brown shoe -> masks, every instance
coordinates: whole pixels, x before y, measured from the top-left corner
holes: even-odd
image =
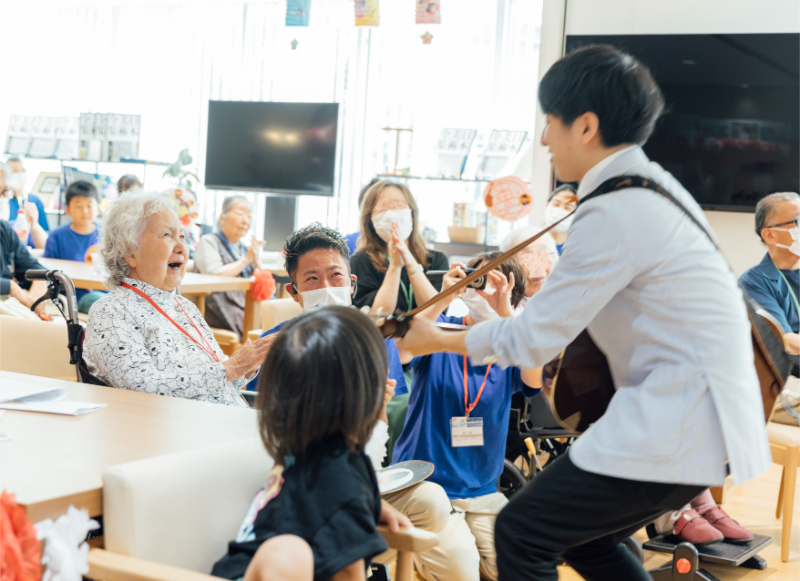
[[[718,505],[704,512],[701,517],[723,534],[726,542],[737,544],[745,544],[753,540],[753,535],[732,519]]]
[[[674,534],[683,542],[688,542],[698,546],[703,546],[708,545],[722,541],[725,537],[722,533],[702,517],[695,510],[690,509],[683,512],[673,527]]]

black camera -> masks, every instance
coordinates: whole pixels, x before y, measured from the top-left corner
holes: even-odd
[[[426,273],[426,277],[430,280],[440,280],[450,271],[444,270],[431,270]],[[479,290],[483,290],[486,286],[486,276],[482,276],[471,283],[466,287]],[[464,273],[468,275],[479,269],[463,267],[462,269]]]

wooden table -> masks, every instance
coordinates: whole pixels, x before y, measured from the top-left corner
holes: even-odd
[[[257,328],[257,317],[258,303],[254,301],[249,291],[252,282],[250,278],[218,276],[187,272],[184,277],[180,287],[182,295],[198,295],[198,309],[205,316],[205,297],[214,292],[234,290],[243,290],[246,294],[243,337],[247,338],[247,332]],[[81,288],[93,290],[107,290],[100,275],[95,271],[91,264],[81,262],[48,258],[40,258],[39,262],[46,268],[52,270],[61,270],[71,278],[76,288]],[[275,271],[279,275],[286,271]]]
[[[0,418],[0,432],[11,436],[11,440],[0,442],[0,489],[16,494],[16,500],[25,507],[29,519],[34,523],[64,514],[70,504],[88,510],[90,516],[102,515],[102,472],[110,466],[155,456],[218,445],[231,441],[258,437],[257,410],[45,378],[0,371],[0,390],[4,380],[14,379],[48,387],[62,387],[68,390],[66,399],[107,404],[106,408],[75,417],[59,415],[6,410]]]

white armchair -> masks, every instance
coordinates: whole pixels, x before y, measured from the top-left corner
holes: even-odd
[[[247,439],[215,447],[156,457],[112,467],[103,475],[103,510],[105,549],[92,549],[89,553],[89,578],[106,581],[219,581],[208,574],[214,563],[226,553],[228,541],[233,540],[256,491],[264,485],[273,463],[259,439]],[[436,534],[416,529],[406,529],[394,534],[381,530],[391,547],[398,550],[396,577],[399,581],[410,581],[413,575],[411,555],[438,545]]]

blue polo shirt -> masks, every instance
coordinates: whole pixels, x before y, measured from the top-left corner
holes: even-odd
[[[99,241],[99,227],[95,223],[95,230],[89,234],[81,234],[72,230],[70,223],[59,227],[49,234],[45,247],[43,257],[50,258],[68,260],[80,262],[85,262],[85,255],[88,249]],[[79,301],[90,291],[85,289],[76,289],[76,299]]]
[[[476,497],[497,492],[497,481],[503,470],[512,395],[521,391],[528,397],[532,397],[540,391],[526,386],[522,383],[519,369],[510,367],[505,369],[493,364],[487,375],[487,366],[473,366],[467,357],[467,367],[469,402],[473,403],[486,376],[486,385],[478,403],[469,417],[483,419],[484,446],[451,447],[450,418],[465,416],[463,367],[464,355],[442,352],[414,359],[412,365],[414,376],[414,388],[411,393],[405,426],[395,445],[392,461],[425,460],[435,464],[435,470],[429,479],[441,485],[449,497],[455,499]],[[462,318],[440,315],[437,321],[461,324]]]
[[[38,223],[47,233],[49,230],[49,226],[43,203],[38,197],[32,194],[28,194],[28,201],[34,204],[38,210]],[[19,208],[19,202],[15,196],[12,196],[9,200],[9,221],[12,225],[18,216]],[[34,241],[31,233],[30,232],[26,244],[31,247],[35,247]]]
[[[386,339],[385,341],[389,362],[389,371],[388,378],[396,380],[395,392],[395,396],[407,394],[408,390],[403,369],[396,344],[394,339]],[[271,329],[261,334],[260,337],[278,333],[288,321],[284,321]],[[247,390],[256,392],[260,373],[256,377],[247,384]]]
[[[789,286],[791,285],[795,295],[800,299],[800,270],[778,270],[767,252],[760,264],[749,269],[740,277],[739,282],[751,297],[756,302],[779,322],[786,333],[792,332],[796,333],[800,332],[800,315],[792,297]]]

